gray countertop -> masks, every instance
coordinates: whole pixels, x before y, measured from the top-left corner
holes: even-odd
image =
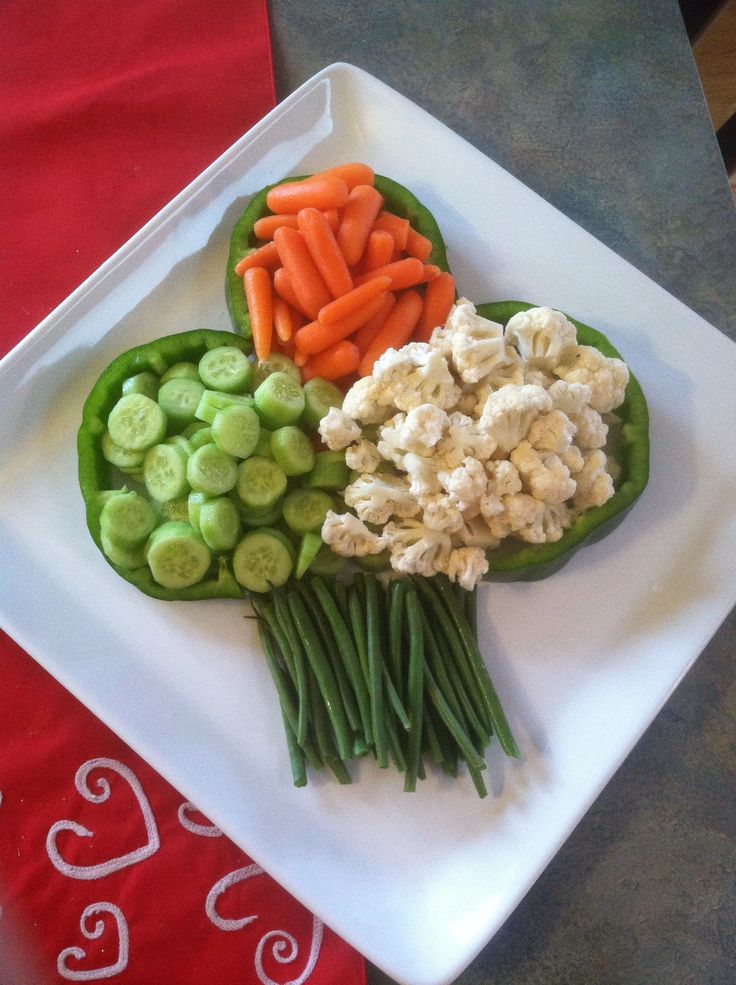
[[[270,9],[278,97],[282,98],[330,62],[347,61],[374,74],[434,115],[731,338],[736,338],[736,213],[676,0],[519,0],[375,3],[271,0]],[[736,980],[736,756],[736,615],[732,613],[630,756],[511,918],[458,980],[458,985],[733,985]],[[389,979],[371,967],[370,985],[388,985]]]

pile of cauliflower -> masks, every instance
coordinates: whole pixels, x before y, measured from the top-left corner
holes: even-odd
[[[626,364],[578,342],[575,327],[561,312],[541,306],[514,315],[504,327],[479,315],[471,302],[463,298],[454,305],[444,326],[436,327],[428,343],[412,342],[397,350],[389,349],[376,361],[371,375],[357,381],[348,391],[341,409],[332,408],[319,425],[321,439],[332,450],[345,449],[346,461],[357,476],[344,491],[345,513],[328,512],[322,528],[322,538],[337,554],[352,557],[388,551],[393,570],[429,576],[441,572],[470,591],[489,569],[486,554],[509,536],[533,544],[557,541],[582,511],[604,504],[613,494],[617,463],[604,452],[614,411],[623,402],[629,374]]]

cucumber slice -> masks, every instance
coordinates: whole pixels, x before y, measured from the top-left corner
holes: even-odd
[[[310,567],[323,545],[321,537],[318,533],[308,532],[302,536],[296,564],[295,577],[300,580]]]
[[[237,462],[232,456],[218,448],[214,443],[203,445],[192,453],[187,462],[186,471],[187,480],[192,489],[214,496],[222,495],[234,487],[238,476]]]
[[[233,572],[237,582],[250,591],[262,593],[286,583],[294,568],[293,548],[288,539],[276,529],[266,527],[249,532],[240,540],[233,554]]]
[[[257,414],[251,407],[242,405],[231,405],[218,412],[211,425],[211,431],[214,442],[220,449],[238,458],[246,458],[254,452],[260,436],[260,422]]]
[[[164,443],[172,445],[180,449],[187,458],[193,453],[194,449],[189,439],[182,434],[176,434],[165,439]]]
[[[142,545],[156,527],[156,514],[150,502],[137,492],[132,491],[112,497],[105,502],[100,514],[100,528],[110,542],[127,549]]]
[[[237,474],[236,491],[241,504],[247,508],[258,510],[271,509],[286,491],[287,483],[286,475],[274,461],[258,456],[252,456],[238,465]]]
[[[207,546],[214,552],[230,551],[236,546],[241,533],[241,523],[237,505],[229,498],[224,496],[212,499],[202,504],[199,511],[199,530]]]
[[[244,353],[239,349],[232,346],[220,346],[209,350],[201,358],[198,365],[199,376],[207,388],[229,393],[242,393],[247,387],[253,372],[252,365]]]
[[[206,444],[213,443],[213,439],[212,435],[211,426],[203,424],[201,428],[190,435],[189,440],[193,451],[194,451]]]
[[[162,385],[172,379],[181,378],[185,378],[197,381],[201,381],[197,366],[194,362],[184,361],[186,362],[177,362],[171,365],[163,374],[160,381]]]
[[[259,361],[254,367],[253,384],[255,389],[269,376],[276,372],[287,373],[296,383],[301,383],[301,372],[292,359],[281,353],[273,352],[264,360]]]
[[[172,520],[189,522],[188,499],[187,495],[183,495],[167,501],[161,504],[159,508],[164,521]]]
[[[312,443],[305,433],[294,425],[287,425],[274,431],[271,436],[271,450],[275,461],[287,476],[295,476],[307,474],[312,470],[315,460],[315,452]]]
[[[108,559],[114,564],[123,568],[133,570],[145,566],[146,562],[146,555],[144,546],[138,546],[129,548],[123,547],[110,541],[105,533],[101,533],[101,542],[103,550]]]
[[[202,537],[186,522],[169,521],[156,528],[149,539],[146,550],[146,557],[154,580],[163,587],[174,589],[181,589],[194,584],[201,580],[207,572],[211,563],[211,554]]]
[[[282,510],[285,523],[294,533],[303,534],[320,530],[327,512],[334,507],[332,497],[322,489],[294,489],[285,496]]]
[[[160,503],[182,496],[188,491],[187,468],[188,459],[185,451],[178,444],[160,443],[149,449],[143,461],[143,480],[150,497]]]
[[[167,418],[162,408],[156,401],[141,393],[130,393],[121,397],[112,409],[108,418],[108,432],[113,442],[120,447],[132,451],[146,450],[161,441],[166,436]]]
[[[196,411],[196,418],[211,425],[217,413],[226,407],[233,405],[253,406],[253,396],[238,394],[230,394],[213,390],[205,390],[202,396]]]
[[[258,441],[254,449],[252,454],[267,458],[273,460],[274,457],[271,448],[271,436],[272,432],[262,426],[261,427]]]
[[[201,507],[212,498],[205,493],[192,491],[187,498],[187,519],[195,531],[200,531],[200,519]]]
[[[331,407],[341,408],[343,403],[344,395],[340,389],[332,383],[319,377],[315,377],[304,383],[305,406],[301,421],[307,427],[313,430],[317,430],[319,423],[328,412]]]
[[[301,386],[293,377],[282,371],[271,373],[259,386],[254,393],[255,408],[265,426],[273,429],[287,425],[297,423],[304,409],[305,403],[304,391]]]
[[[344,489],[349,484],[350,470],[346,464],[344,451],[336,451],[328,450],[316,453],[314,467],[302,480],[303,485],[310,488],[318,488],[338,490]]]
[[[133,451],[122,448],[113,441],[108,432],[105,432],[101,439],[101,448],[103,456],[107,462],[121,469],[136,469],[141,468],[146,451]]]
[[[160,382],[159,378],[152,372],[148,371],[144,371],[124,380],[122,386],[122,395],[137,393],[143,394],[156,401]]]
[[[158,402],[166,414],[170,431],[179,432],[196,420],[195,414],[205,388],[201,381],[182,376],[170,379],[161,386],[158,393]]]

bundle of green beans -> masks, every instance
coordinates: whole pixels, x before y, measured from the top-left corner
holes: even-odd
[[[487,795],[482,771],[486,768],[485,751],[495,734],[506,755],[518,757],[518,749],[478,647],[476,623],[476,594],[453,585],[445,576],[396,578],[384,584],[373,573],[357,573],[350,579],[313,577],[308,584],[298,581],[252,599],[265,656],[278,693],[295,786],[307,784],[307,768],[330,768],[340,783],[351,783],[347,762],[371,754],[382,769],[391,763],[404,774],[404,791],[414,791],[418,780],[426,778],[425,759],[454,777],[464,762],[480,797]]]

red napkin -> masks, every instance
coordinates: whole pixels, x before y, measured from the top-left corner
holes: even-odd
[[[126,985],[236,985],[355,985],[365,982],[364,960],[288,894],[5,635],[0,637],[0,985],[43,985],[71,980],[110,980]],[[275,104],[266,3],[262,0],[164,0],[106,5],[96,0],[57,0],[42,5],[16,0],[0,6],[0,145],[3,149],[0,195],[4,245],[0,254],[0,356],[9,350],[142,225]]]

